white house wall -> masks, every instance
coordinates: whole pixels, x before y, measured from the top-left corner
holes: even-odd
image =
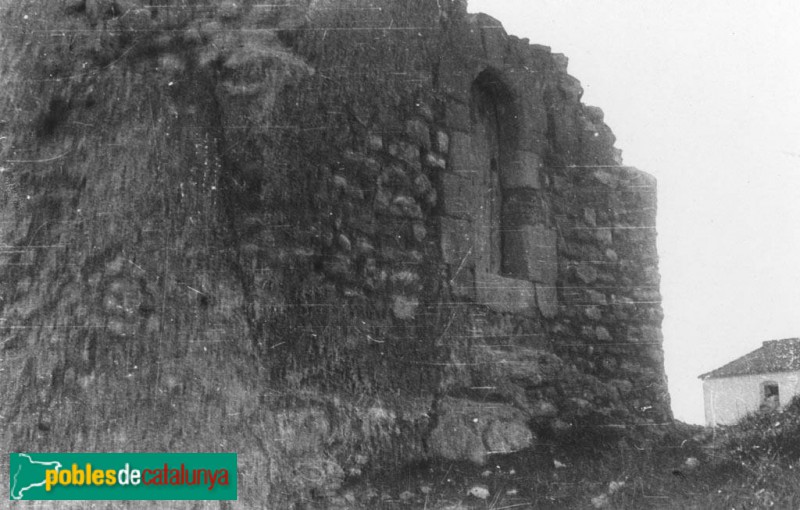
[[[704,404],[706,424],[710,426],[733,424],[748,413],[758,410],[762,402],[762,384],[769,381],[777,383],[779,388],[780,406],[785,407],[794,395],[800,393],[800,371],[747,375],[732,377],[708,379],[703,381]]]

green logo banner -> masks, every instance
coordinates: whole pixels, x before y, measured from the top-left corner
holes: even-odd
[[[10,500],[237,500],[237,454],[233,453],[10,453]]]

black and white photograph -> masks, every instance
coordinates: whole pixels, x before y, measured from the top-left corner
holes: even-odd
[[[785,0],[0,0],[0,497],[13,509],[521,510],[800,509],[800,2]]]

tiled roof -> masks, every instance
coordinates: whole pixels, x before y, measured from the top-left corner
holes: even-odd
[[[706,373],[699,376],[700,379],[720,378],[743,375],[800,370],[800,338],[790,338],[786,339],[765,341],[760,348],[745,355],[715,370]]]

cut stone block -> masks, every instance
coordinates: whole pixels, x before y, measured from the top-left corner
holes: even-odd
[[[536,282],[554,284],[557,278],[558,271],[557,256],[557,233],[542,226],[530,226],[524,225],[505,233],[503,244],[503,266],[505,274],[528,279]]]
[[[469,221],[443,217],[441,219],[441,243],[443,258],[445,263],[452,264],[457,267],[465,267],[471,264],[473,253],[472,225]]]
[[[449,460],[467,460],[479,465],[485,463],[487,455],[495,453],[509,453],[533,446],[537,440],[527,425],[528,417],[521,411],[508,404],[477,402],[447,397],[439,405],[439,420],[437,426],[431,433],[428,443],[431,454]]]
[[[540,181],[539,172],[542,165],[541,158],[535,153],[527,151],[517,151],[513,160],[502,168],[501,175],[501,184],[504,189],[529,188],[534,189],[540,189],[541,186]]]
[[[480,434],[479,430],[460,415],[448,415],[439,419],[438,427],[433,430],[428,441],[429,447],[433,455],[449,460],[458,461],[470,461],[478,465],[483,465],[486,461],[487,451]]]
[[[537,386],[555,381],[563,371],[563,363],[557,356],[545,350],[522,347],[515,347],[511,349],[477,345],[474,349],[474,360],[485,364],[484,373],[488,373],[492,380],[499,381],[510,381],[528,386]]]
[[[471,219],[480,206],[481,194],[481,188],[478,184],[475,179],[467,178],[447,173],[442,175],[442,202],[445,214],[456,217]]]
[[[476,276],[476,290],[477,302],[483,304],[496,311],[501,312],[516,313],[526,315],[533,315],[536,304],[536,294],[534,284],[529,281],[504,277],[492,274],[478,272]]]
[[[584,302],[599,305],[606,305],[608,304],[606,296],[602,293],[591,289],[584,290]]]
[[[556,286],[549,284],[536,284],[536,300],[539,311],[546,318],[554,318],[558,312],[558,299]]]
[[[393,156],[405,162],[411,167],[419,170],[421,167],[420,150],[418,146],[408,143],[402,142],[398,142],[389,146],[389,153]]]
[[[448,169],[451,171],[463,176],[481,176],[483,172],[489,169],[490,164],[488,151],[483,148],[482,140],[477,140],[467,133],[454,132],[450,141],[450,159]]]
[[[395,317],[402,320],[410,320],[414,318],[419,303],[417,298],[399,295],[394,297],[392,306],[392,310]]]
[[[414,119],[406,122],[406,133],[416,144],[429,150],[431,147],[431,140],[429,127],[426,123],[418,119]]]
[[[454,101],[449,101],[446,105],[446,122],[449,127],[456,130],[465,131],[469,131],[471,127],[470,108],[467,106]]]
[[[591,174],[598,181],[609,187],[614,188],[619,184],[619,171],[615,172],[607,170],[597,170]]]
[[[505,54],[507,51],[508,37],[500,22],[494,18],[483,13],[479,13],[475,15],[475,23],[481,30],[481,39],[487,60],[497,62],[502,62]]]
[[[442,153],[447,153],[449,150],[449,137],[447,133],[443,131],[436,131],[436,150]]]
[[[439,79],[439,85],[446,95],[455,100],[462,103],[468,103],[470,96],[470,89],[472,78],[470,73],[463,69],[462,65],[454,59],[446,58],[440,62]]]
[[[595,237],[600,243],[605,245],[609,245],[613,244],[613,234],[611,228],[600,227],[595,230]]]
[[[597,280],[598,276],[598,272],[596,268],[591,264],[587,262],[580,262],[575,269],[575,273],[576,277],[584,283],[590,284]]]
[[[584,220],[586,224],[592,227],[597,227],[596,214],[596,210],[588,207],[583,209],[583,214]]]
[[[513,229],[521,225],[528,225],[532,226],[544,224],[548,218],[548,213],[542,199],[537,191],[529,188],[516,188],[503,191],[503,196],[502,211],[503,221],[507,229]]]
[[[487,453],[492,454],[499,453],[506,454],[518,451],[529,447],[533,445],[533,435],[530,429],[524,421],[500,421],[498,420],[491,423],[484,433],[484,443],[487,449]]]
[[[595,334],[597,339],[601,341],[612,341],[613,338],[609,332],[605,327],[601,326],[597,326],[595,329]]]
[[[370,150],[374,151],[378,151],[382,150],[383,146],[383,141],[381,135],[376,133],[369,133],[367,140],[367,146]]]
[[[545,400],[534,402],[531,413],[534,418],[552,418],[558,415],[558,408],[553,404]]]
[[[476,294],[474,269],[466,264],[460,266],[452,265],[450,267],[451,274],[450,285],[454,297],[465,299],[475,302],[476,298]]]
[[[427,153],[424,159],[426,166],[434,168],[440,170],[444,170],[446,167],[446,159],[442,156],[438,154],[434,153]]]

